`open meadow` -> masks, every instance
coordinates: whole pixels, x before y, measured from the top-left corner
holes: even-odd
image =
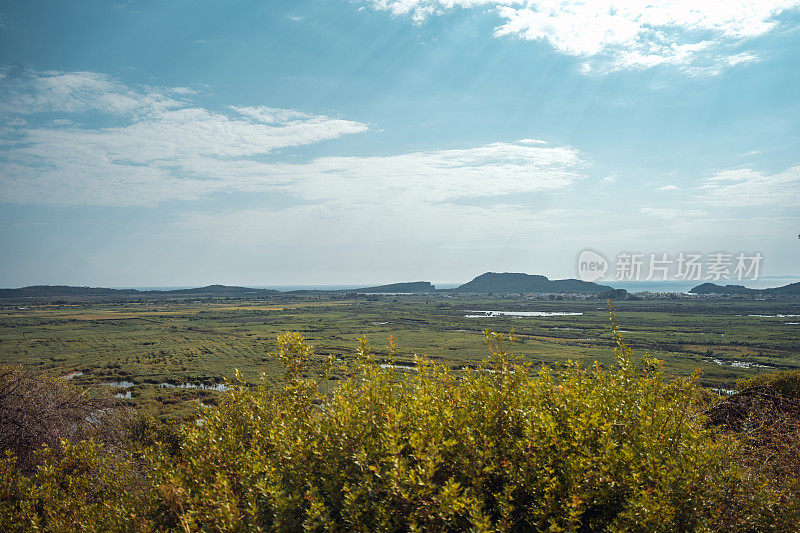
[[[413,371],[415,355],[426,357],[458,373],[470,371],[486,354],[482,331],[514,332],[518,338],[512,352],[528,362],[556,365],[569,360],[607,365],[615,360],[607,303],[601,300],[563,300],[437,295],[348,295],[301,297],[278,295],[271,298],[146,301],[5,305],[0,311],[0,362],[45,369],[54,376],[64,376],[101,394],[116,394],[119,402],[146,409],[167,418],[192,416],[200,403],[211,404],[238,369],[246,381],[255,383],[263,371],[269,382],[277,382],[284,372],[269,353],[275,350],[277,334],[297,330],[316,348],[312,366],[321,367],[330,354],[343,361],[353,356],[359,338],[365,336],[379,363],[390,363],[387,346],[390,335],[396,338],[399,350],[393,362],[404,371]],[[667,375],[686,375],[701,370],[700,385],[722,390],[735,388],[737,379],[763,372],[800,368],[800,302],[701,299],[622,301],[614,304],[621,333],[638,355],[648,354],[662,360]],[[335,366],[325,386],[330,389],[343,375]]]

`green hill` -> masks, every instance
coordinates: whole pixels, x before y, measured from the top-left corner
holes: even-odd
[[[610,287],[574,279],[550,280],[542,275],[532,275],[521,273],[500,273],[488,272],[478,276],[471,281],[452,290],[459,292],[474,293],[497,293],[501,294],[522,293],[566,293],[593,294],[614,290]]]
[[[690,292],[697,294],[736,295],[760,296],[783,297],[789,297],[800,296],[800,282],[796,282],[784,286],[766,289],[753,289],[738,285],[719,285],[712,283],[704,283],[693,288]]]
[[[412,293],[431,292],[435,291],[435,286],[429,282],[421,281],[416,282],[403,282],[356,289],[347,292],[381,293]]]
[[[747,288],[740,285],[727,285],[723,286],[712,283],[704,283],[693,288],[690,292],[697,294],[709,294],[732,295],[750,295],[759,292],[754,289]]]

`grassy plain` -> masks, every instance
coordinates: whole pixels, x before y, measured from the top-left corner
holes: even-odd
[[[97,391],[131,393],[120,401],[148,408],[163,416],[186,416],[201,403],[215,403],[216,390],[175,387],[182,384],[221,384],[239,369],[246,380],[254,382],[263,371],[269,380],[277,380],[283,371],[269,356],[280,332],[299,331],[315,346],[318,366],[331,354],[343,360],[353,356],[358,338],[365,335],[379,359],[388,362],[387,338],[394,334],[399,346],[398,363],[412,364],[415,353],[464,373],[484,357],[482,330],[514,331],[518,337],[514,353],[533,363],[557,364],[569,360],[607,364],[614,360],[607,303],[597,300],[535,300],[520,298],[384,295],[348,299],[322,297],[304,298],[283,296],[254,300],[158,301],[48,305],[7,305],[0,310],[0,362],[44,368],[56,375],[77,374],[72,379]],[[639,353],[662,358],[667,374],[686,375],[697,369],[702,370],[701,385],[732,389],[737,378],[779,369],[800,368],[800,316],[800,302],[713,300],[645,300],[614,303],[624,339]],[[518,317],[504,316],[468,318],[475,311],[522,311],[573,312],[581,315]],[[119,389],[105,384],[111,382],[128,382],[134,385]],[[329,386],[342,376],[333,371]]]

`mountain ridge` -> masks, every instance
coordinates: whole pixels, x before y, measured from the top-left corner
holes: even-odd
[[[600,296],[607,294],[615,294],[615,289],[609,286],[573,279],[551,280],[543,275],[508,272],[502,273],[486,272],[455,288],[437,289],[432,283],[425,281],[404,282],[350,289],[326,289],[285,291],[216,284],[201,287],[163,290],[121,289],[98,287],[58,285],[33,285],[24,287],[0,289],[0,300],[11,300],[81,298],[115,298],[119,299],[184,297],[189,298],[226,298],[263,297],[279,295],[314,295],[359,293],[364,294],[376,294],[407,293],[414,294],[437,293],[495,294],[578,294]],[[800,282],[792,283],[784,286],[766,289],[753,289],[738,285],[723,285],[707,282],[694,287],[690,292],[701,295],[712,295],[790,297],[800,296]]]
[[[53,298],[86,297],[112,297],[129,298],[153,296],[190,296],[194,297],[203,296],[214,297],[263,296],[281,293],[273,289],[259,289],[215,284],[201,287],[182,289],[156,290],[120,289],[98,287],[55,285],[34,285],[13,289],[0,289],[0,299],[21,298]]]

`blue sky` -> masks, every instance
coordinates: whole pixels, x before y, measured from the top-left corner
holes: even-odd
[[[3,2],[0,11],[0,287],[42,283],[135,286],[375,283],[406,280],[464,281],[483,271],[520,271],[557,277],[574,277],[576,254],[588,247],[605,253],[762,252],[765,275],[800,275],[800,0],[686,2],[669,0],[660,3],[485,0],[148,1]]]

